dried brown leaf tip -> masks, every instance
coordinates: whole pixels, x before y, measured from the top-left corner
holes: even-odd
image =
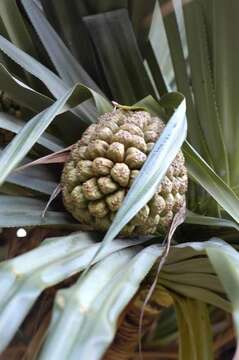
[[[164,123],[157,117],[153,117],[146,111],[134,111],[118,109],[98,117],[98,122],[87,129],[80,140],[73,146],[69,160],[65,164],[62,176],[63,199],[65,206],[78,221],[91,225],[93,229],[106,231],[110,225],[116,213],[120,207],[128,191],[164,128]],[[126,235],[151,234],[158,232],[163,234],[168,230],[174,216],[185,204],[185,195],[187,188],[187,173],[182,152],[180,151],[169,168],[161,184],[153,197],[139,212],[121,232]]]

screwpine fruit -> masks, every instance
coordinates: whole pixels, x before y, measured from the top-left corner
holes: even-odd
[[[73,147],[69,159],[65,164],[62,175],[63,202],[66,208],[78,222],[90,225],[95,230],[106,231],[110,226],[128,191],[164,128],[164,124],[162,120],[145,111],[127,111],[118,109],[100,116],[97,123],[89,126],[80,139]],[[183,155],[180,151],[172,163],[153,197],[123,229],[121,235],[145,235],[158,233],[163,234],[168,230],[174,216],[185,204],[185,197],[188,179]]]

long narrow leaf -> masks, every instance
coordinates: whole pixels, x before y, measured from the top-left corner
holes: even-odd
[[[138,43],[142,53],[144,53],[146,43],[148,38],[148,34],[150,29],[152,13],[153,13],[155,2],[155,0],[144,1],[144,0],[133,0],[129,2],[128,6],[131,20],[137,40]]]
[[[9,227],[35,226],[58,225],[64,225],[69,224],[76,228],[80,224],[75,224],[73,219],[65,213],[52,211],[49,211],[44,219],[42,217],[42,212],[45,206],[45,201],[40,200],[28,197],[10,196],[0,195],[0,227],[6,228]]]
[[[238,293],[239,279],[239,256],[237,251],[231,247],[226,249],[222,248],[213,248],[209,247],[207,250],[207,253],[211,262],[221,281],[226,291],[228,296],[231,301],[233,309],[233,315],[237,337],[237,341],[239,341],[239,300],[238,302],[239,297]]]
[[[45,109],[51,105],[54,101],[54,100],[45,95],[34,90],[18,79],[13,76],[1,63],[0,66],[0,89],[6,92],[13,99],[20,105],[24,108],[29,109],[33,111],[33,113],[37,113]],[[67,113],[64,113],[64,117],[60,115],[57,123],[54,127],[55,133],[57,132],[61,138],[66,144],[70,144],[75,141],[77,141],[79,136],[78,132],[85,128],[86,124],[83,118],[82,124],[79,120],[79,117],[71,112]],[[93,116],[88,122],[92,122]]]
[[[225,211],[229,213],[232,218],[238,222],[239,220],[239,200],[237,196],[229,186],[225,184],[223,180],[219,177],[207,163],[187,141],[183,145],[182,149],[186,160],[187,169],[190,176],[206,190],[218,203]],[[151,112],[159,116],[167,119],[167,112],[171,113],[174,108],[179,105],[182,100],[182,95],[179,93],[172,93],[165,96],[158,102],[151,97],[148,97],[137,103],[138,105],[143,106],[143,105]],[[163,108],[164,114],[162,111]]]
[[[193,148],[189,143],[185,143],[183,147],[184,153],[189,174],[194,179],[210,193],[216,201],[220,204],[223,209],[229,213],[234,220],[238,223],[239,221],[239,199],[229,186],[226,185],[220,177],[219,177]]]
[[[41,111],[53,103],[53,99],[51,99],[44,95],[34,90],[29,87],[24,83],[17,79],[0,63],[0,89],[8,93],[11,97],[13,99],[20,105],[32,110],[32,111],[37,112]]]
[[[229,172],[228,160],[223,136],[222,135],[222,128],[218,112],[213,85],[213,81],[208,49],[206,29],[201,7],[199,1],[188,1],[183,7],[189,51],[189,57],[191,68],[192,82],[192,86],[196,108],[207,145],[210,152],[210,156],[213,160],[213,168],[225,182],[229,184],[230,175]]]
[[[41,168],[25,169],[20,173],[15,172],[8,176],[4,184],[0,188],[0,192],[6,193],[4,189],[11,188],[17,190],[18,187],[22,187],[18,190],[17,194],[20,195],[20,194],[25,195],[29,190],[31,195],[32,191],[40,193],[46,195],[50,195],[57,185],[58,180],[54,172],[49,169],[42,167]],[[29,162],[29,158],[25,158],[24,161]],[[0,149],[0,159],[2,152]],[[11,190],[10,193],[11,195]]]
[[[165,83],[168,90],[175,90],[175,76],[172,62],[170,53],[169,46],[165,29],[163,22],[162,14],[160,10],[159,3],[160,2],[156,1],[151,24],[149,35],[149,41],[154,52],[157,62],[159,65]]]
[[[71,88],[66,84],[56,75],[45,66],[23,51],[15,46],[10,42],[0,35],[0,48],[3,52],[24,69],[42,81],[46,85],[49,90],[56,98],[60,98],[63,94]],[[80,116],[81,116],[82,120],[91,121],[91,117],[96,115],[91,103],[86,105],[81,105],[81,109],[74,109],[74,112]]]
[[[156,87],[158,93],[161,97],[167,93],[167,88],[163,75],[156,57],[155,52],[150,41],[148,41],[146,45],[145,53],[145,57],[149,68],[153,78],[154,83]]]
[[[91,357],[96,360],[101,359],[107,348],[110,344],[115,334],[117,327],[116,325],[120,314],[132,298],[139,287],[141,282],[162,253],[163,249],[162,245],[152,245],[142,250],[135,256],[115,275],[109,278],[108,274],[110,266],[106,263],[99,263],[97,267],[89,271],[83,280],[79,279],[75,285],[67,290],[59,291],[57,295],[52,320],[49,331],[49,336],[40,356],[41,360],[52,358],[58,358],[61,353],[61,360],[72,359],[86,358],[87,354],[91,353]],[[197,344],[197,350],[198,354],[211,354],[210,345],[211,339],[206,334],[210,335],[209,323],[205,306],[197,301],[197,295],[200,299],[206,294],[205,300],[229,310],[228,302],[223,299],[223,296],[219,296],[212,291],[207,291],[203,289],[203,279],[201,284],[194,287],[196,301],[188,300],[194,303],[200,308],[200,313],[199,318],[189,325],[195,327],[195,322],[199,320],[200,330],[204,328],[205,334],[204,338],[198,339],[194,338]],[[186,249],[191,248],[191,255],[196,256],[203,251],[204,255],[207,246],[215,247],[220,246],[227,246],[224,242],[211,242],[201,243],[183,244],[174,248],[177,249],[177,254],[183,253]],[[172,290],[177,289],[177,281],[170,282]],[[97,278],[97,288],[91,288]],[[196,328],[193,333],[198,336]],[[169,255],[169,261],[172,261],[170,254]],[[177,257],[173,260],[177,263]],[[65,331],[63,335],[62,331],[63,327]]]
[[[82,19],[83,16],[89,15],[89,1],[86,5],[84,1],[77,1],[71,2],[71,7],[66,0],[61,0],[56,2],[53,0],[41,0],[41,5],[49,21],[64,42],[71,51],[74,56],[82,65],[87,72],[96,79],[101,88],[105,87],[102,79],[101,70],[98,65],[93,47]],[[112,0],[109,1],[112,3]]]
[[[177,295],[172,295],[176,302],[176,311],[178,323],[179,331],[179,360],[190,359],[204,359],[211,360],[213,359],[212,346],[212,333],[210,323],[209,315],[207,307],[203,302],[197,301],[190,299],[185,299]]]
[[[187,64],[184,57],[183,46],[184,45],[181,41],[178,25],[176,14],[180,11],[180,7],[175,8],[172,2],[168,2],[164,0],[160,2],[161,6],[161,10],[170,50],[171,57],[173,64],[176,82],[178,91],[179,91],[185,95],[187,102],[188,130],[189,140],[193,143],[195,148],[203,155],[206,153],[204,148],[205,144],[204,138],[202,138],[203,134],[199,123],[196,111],[193,100],[193,95],[191,90],[190,81],[187,71]]]
[[[9,114],[4,113],[0,112],[0,128],[6,130],[10,131],[16,134],[25,126],[25,123],[22,121]],[[58,151],[64,148],[64,144],[53,135],[45,133],[40,137],[39,138],[37,142],[49,150],[50,150],[54,152]]]
[[[73,359],[80,358],[85,359],[91,348],[91,355],[92,359],[96,360],[101,358],[111,341],[116,330],[116,322],[118,317],[124,308],[137,291],[141,282],[148,272],[162,251],[162,247],[153,246],[145,248],[130,260],[128,250],[117,254],[100,263],[92,270],[88,274],[84,282],[78,281],[78,283],[68,291],[64,291],[59,293],[56,299],[55,312],[52,323],[50,335],[41,355],[40,359],[58,358],[60,354],[62,360],[69,358]],[[89,289],[97,277],[97,287],[90,293]],[[85,310],[83,313],[80,306],[77,311],[74,303],[80,303]],[[62,308],[60,305],[63,296],[66,305]],[[65,328],[67,333],[63,334],[59,329]],[[111,276],[109,276],[109,268],[113,270]],[[122,261],[125,262],[124,266],[121,265]],[[56,342],[61,345],[56,347]],[[114,269],[117,265],[117,273]],[[109,319],[109,312],[112,314]],[[97,318],[93,315],[97,313]]]
[[[3,18],[3,21],[9,35],[9,37],[14,44],[23,50],[29,53],[33,56],[36,56],[37,54],[33,41],[29,33],[20,11],[15,1],[13,0],[2,0],[0,4],[1,17]]]
[[[58,114],[63,111],[64,107],[68,101],[70,108],[75,106],[81,102],[93,97],[96,103],[96,105],[103,113],[105,109],[108,109],[108,103],[104,102],[103,98],[92,90],[82,85],[77,85],[70,90],[46,110],[37,115],[29,121],[17,136],[12,141],[4,151],[1,156],[0,161],[0,183],[1,185],[9,174],[24,157],[31,148]]]
[[[11,340],[20,325],[30,310],[32,306],[45,288],[52,286],[77,273],[84,269],[100,244],[93,241],[97,238],[96,234],[76,233],[68,236],[46,239],[41,246],[27,253],[5,262],[0,265],[1,288],[0,309],[0,327],[2,336],[0,338],[0,352],[4,349]],[[125,248],[134,246],[141,243],[146,240],[127,240],[125,239],[116,241],[106,248],[95,261],[98,261],[112,253]],[[5,329],[7,322],[10,325]]]
[[[222,123],[223,135],[228,153],[230,168],[231,185],[234,186],[238,185],[239,173],[238,161],[239,161],[238,155],[239,151],[238,142],[239,134],[238,121],[239,105],[237,96],[239,89],[238,65],[239,57],[239,49],[238,42],[234,34],[238,32],[238,20],[237,16],[239,9],[239,5],[238,1],[231,1],[230,6],[226,0],[214,0],[206,6],[206,12],[210,12],[210,7],[212,7],[212,36],[213,46],[212,50],[213,54],[213,73],[214,77],[216,98],[220,117]]]
[[[95,47],[109,87],[115,100],[124,104],[132,104],[149,94],[154,95],[154,91],[147,74],[141,57],[127,12],[125,9],[118,10],[89,16],[84,18],[86,25],[89,30],[91,37]]]
[[[62,79],[70,86],[72,86],[79,82],[83,83],[85,85],[90,87],[96,91],[100,93],[102,92],[99,88],[82,67],[71,54],[70,52],[61,39],[55,31],[48,22],[44,15],[33,1],[25,0],[21,0],[28,15],[51,59],[57,70]]]
[[[236,223],[232,221],[225,219],[212,217],[200,215],[192,212],[191,211],[187,211],[186,220],[185,218],[185,223],[190,224],[211,226],[220,227],[225,227],[232,228],[238,231],[239,231],[239,225]]]
[[[10,175],[6,178],[6,183],[9,184],[14,184],[33,191],[46,195],[51,195],[52,191],[53,191],[57,184],[57,182],[56,182],[51,179],[45,179],[38,175],[36,176],[33,171],[33,173],[32,174],[28,174],[24,172],[25,173],[14,173]],[[2,188],[3,187],[0,187],[0,192]]]
[[[0,3],[0,13],[10,39],[15,45],[36,58],[37,56],[35,45],[26,25],[25,21],[15,0],[2,0]],[[26,73],[26,77],[29,81],[31,85],[34,85],[35,80],[30,74]]]
[[[53,321],[50,327],[50,335],[41,355],[39,359],[60,358],[62,359],[73,358],[72,353],[77,352],[77,357],[82,359],[86,358],[88,352],[86,346],[87,340],[89,333],[93,329],[85,329],[84,324],[86,316],[80,309],[85,308],[87,314],[92,307],[95,313],[98,313],[98,323],[101,317],[100,313],[104,312],[100,308],[102,301],[101,291],[104,291],[107,298],[110,294],[109,290],[105,293],[104,288],[113,280],[119,279],[119,272],[122,276],[122,268],[125,268],[137,252],[138,248],[136,247],[132,249],[122,250],[109,256],[95,266],[90,272],[87,277],[87,281],[81,284],[77,284],[68,290],[64,290],[58,293],[56,299],[54,316]],[[95,342],[91,344],[91,359],[99,359],[99,349]],[[131,283],[128,290],[124,286],[124,293],[135,291],[136,286]],[[125,304],[112,294],[113,286],[111,288],[111,297],[118,301],[122,308]],[[94,328],[94,332],[101,332],[97,321]],[[79,303],[78,311],[76,313],[74,303]],[[65,330],[65,333],[61,332],[62,326]],[[63,307],[61,306],[62,302],[67,304]],[[99,301],[95,304],[97,297]],[[57,340],[58,347],[55,346]],[[93,288],[92,283],[96,284]],[[118,283],[114,281],[115,286]],[[117,286],[119,291],[121,287]],[[102,348],[102,339],[100,345]],[[73,349],[77,346],[77,350]],[[94,281],[97,277],[97,282]],[[90,287],[92,290],[88,291]]]
[[[41,80],[48,88],[51,93],[57,97],[59,97],[69,89],[60,78],[42,64],[26,53],[12,44],[12,43],[5,39],[4,37],[0,36],[0,47],[2,51],[14,61],[27,71]]]

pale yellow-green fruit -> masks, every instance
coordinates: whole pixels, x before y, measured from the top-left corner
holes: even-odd
[[[73,147],[69,158],[64,167],[62,178],[63,200],[66,208],[79,222],[90,225],[93,229],[106,231],[109,227],[133,182],[147,158],[164,127],[164,123],[158,117],[152,117],[147,111],[126,111],[119,109],[100,116],[97,123],[90,126],[84,133],[81,138]],[[188,178],[183,155],[180,151],[169,168],[154,196],[124,228],[121,233],[127,235],[140,235],[160,233],[164,234],[168,229],[174,216],[185,204],[185,196]]]

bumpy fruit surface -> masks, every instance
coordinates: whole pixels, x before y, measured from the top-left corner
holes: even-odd
[[[107,231],[117,211],[120,207],[128,191],[164,128],[164,123],[159,118],[151,116],[147,111],[126,111],[119,109],[100,116],[97,123],[92,125],[86,130],[81,138],[72,148],[70,158],[66,163],[62,175],[63,200],[66,208],[79,222],[90,225],[97,230]],[[187,174],[181,150],[169,168],[154,196],[124,228],[121,233],[127,235],[165,233],[171,224],[173,217],[185,203],[185,193],[187,189]]]

